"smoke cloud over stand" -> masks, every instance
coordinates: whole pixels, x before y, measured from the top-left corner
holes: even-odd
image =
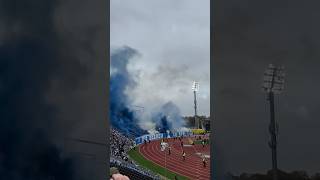
[[[129,98],[128,91],[133,90],[137,86],[138,82],[134,78],[134,77],[128,70],[128,66],[129,62],[133,60],[139,54],[137,50],[127,46],[114,50],[111,54],[111,65],[110,70],[111,74],[110,83],[110,114],[111,122],[112,126],[116,128],[121,132],[126,135],[130,135],[139,136],[146,134],[151,131],[166,132],[170,130],[182,128],[185,124],[180,114],[179,108],[172,102],[165,103],[165,104],[160,106],[160,108],[153,110],[148,109],[141,114],[138,114],[132,107],[135,105],[131,102],[134,97]],[[152,127],[143,127],[142,128],[143,124],[151,124]]]
[[[127,88],[134,88],[136,83],[132,78],[129,73],[127,67],[128,61],[136,55],[138,54],[137,51],[129,47],[124,47],[117,50],[111,54],[111,66],[110,89],[110,113],[111,123],[113,127],[117,129],[121,132],[126,135],[130,135],[139,136],[147,133],[148,132],[142,129],[138,126],[138,120],[133,110],[129,108],[131,104],[128,97],[126,93]]]

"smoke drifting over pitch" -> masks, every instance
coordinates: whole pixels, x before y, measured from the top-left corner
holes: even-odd
[[[148,131],[152,131],[165,132],[171,130],[182,128],[184,126],[184,122],[180,114],[180,110],[173,102],[169,102],[161,106],[157,110],[153,111],[149,110],[144,111],[142,115],[137,113],[130,107],[133,107],[132,100],[133,96],[129,98],[127,91],[133,90],[136,86],[138,82],[134,79],[132,74],[128,71],[128,67],[129,61],[139,54],[136,50],[130,47],[126,46],[115,50],[111,52],[110,83],[110,114],[111,124],[121,132],[127,135],[139,136],[148,133]],[[145,128],[141,124],[151,123],[153,127]]]
[[[174,129],[178,129],[184,126],[185,124],[180,114],[180,111],[178,107],[172,102],[167,102],[169,103],[164,104],[157,113],[153,116],[153,120],[155,120],[156,128],[156,130],[162,133]]]

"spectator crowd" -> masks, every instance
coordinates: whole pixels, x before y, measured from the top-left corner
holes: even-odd
[[[110,150],[111,156],[122,159],[123,160],[128,161],[128,157],[127,153],[130,149],[134,147],[134,141],[121,134],[121,133],[116,130],[112,128],[109,130],[111,131],[110,138]]]
[[[110,128],[110,156],[111,154],[110,161],[110,167],[115,168],[119,171],[119,173],[126,175],[131,179],[129,180],[135,180],[135,179],[139,180],[160,179],[159,177],[150,171],[139,166],[133,163],[129,158],[127,152],[135,146],[134,140],[131,139],[125,136],[113,128]]]

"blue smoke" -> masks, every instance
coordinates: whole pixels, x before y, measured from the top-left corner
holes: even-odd
[[[172,102],[169,102],[165,104],[160,108],[159,112],[154,115],[153,118],[155,120],[156,126],[156,130],[160,132],[161,133],[166,133],[167,131],[171,131],[174,129],[183,127],[185,124],[185,122],[182,117],[181,117],[179,108]]]
[[[130,136],[140,136],[148,132],[139,127],[138,123],[138,119],[136,115],[133,110],[129,108],[131,104],[127,94],[124,92],[128,89],[131,89],[135,87],[136,83],[132,77],[129,73],[127,67],[128,61],[138,54],[137,51],[129,47],[124,47],[111,53],[111,73],[110,80],[110,111],[111,125],[119,131],[125,135]]]
[[[161,133],[167,133],[167,131],[172,129],[172,124],[168,121],[167,116],[163,115],[159,117],[159,121],[156,124],[156,130]]]
[[[137,83],[132,76],[128,71],[127,66],[130,60],[132,60],[138,53],[137,51],[129,47],[124,47],[111,52],[111,62],[110,89],[110,111],[111,125],[123,134],[127,136],[133,136],[137,137],[148,133],[147,131],[141,128],[138,124],[139,120],[138,116],[132,108],[131,110],[132,104],[125,91],[136,88]],[[150,120],[155,124],[155,128],[158,132],[163,133],[174,129],[183,127],[185,123],[181,117],[179,108],[172,102],[168,102],[155,112]]]

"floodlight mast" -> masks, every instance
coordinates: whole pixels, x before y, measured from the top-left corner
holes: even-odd
[[[267,101],[268,100],[270,104],[270,120],[269,131],[271,136],[271,140],[269,143],[269,145],[272,151],[272,160],[273,176],[273,180],[278,180],[277,156],[277,139],[278,125],[275,119],[274,102],[274,94],[279,94],[282,92],[284,84],[284,77],[285,75],[283,71],[284,67],[276,67],[271,64],[270,64],[268,68],[265,72],[264,75],[264,80],[263,89],[268,95]]]
[[[195,121],[195,128],[198,129],[200,128],[200,123],[198,118],[197,117],[197,105],[196,92],[199,91],[199,83],[195,81],[194,80],[192,88],[194,95],[194,107],[195,113],[194,117]]]

